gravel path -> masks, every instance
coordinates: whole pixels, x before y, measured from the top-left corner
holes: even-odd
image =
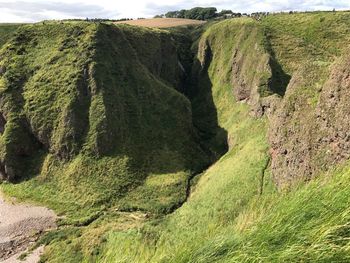
[[[4,262],[8,263],[12,262],[16,262],[14,257],[18,257],[23,252],[38,239],[39,235],[46,230],[55,228],[56,226],[55,222],[57,218],[53,211],[43,207],[34,206],[29,204],[17,204],[12,200],[5,200],[0,192],[0,262]],[[27,260],[21,262],[37,262],[42,252],[43,248],[35,250],[31,255],[28,256]]]

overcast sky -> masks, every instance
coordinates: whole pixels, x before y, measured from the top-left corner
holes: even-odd
[[[124,18],[151,17],[157,14],[161,14],[168,11],[186,9],[197,6],[207,7],[214,6],[219,10],[224,9],[230,9],[238,12],[273,11],[306,10],[330,10],[334,8],[338,10],[343,9],[350,9],[350,0],[160,0],[156,1],[148,0],[0,0],[0,22],[34,22],[49,19],[80,18]]]

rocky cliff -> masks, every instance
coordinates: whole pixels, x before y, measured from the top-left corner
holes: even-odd
[[[0,50],[0,124],[1,162],[0,169],[2,179],[18,182],[36,175],[38,180],[57,180],[62,183],[53,182],[57,191],[71,195],[81,201],[85,198],[82,194],[86,191],[103,199],[113,199],[122,197],[131,189],[137,189],[149,175],[168,174],[173,183],[166,194],[175,198],[164,202],[164,207],[174,206],[186,197],[187,178],[208,165],[207,156],[202,150],[192,123],[191,105],[187,98],[176,90],[181,86],[182,72],[174,41],[169,32],[130,27],[88,23],[47,23],[42,25],[30,25],[21,27],[11,40]],[[88,183],[84,186],[78,178],[83,178]],[[73,187],[68,191],[67,183]]]
[[[250,105],[251,115],[259,118],[265,114],[270,119],[269,130],[269,139],[271,147],[271,167],[275,183],[281,188],[303,180],[307,180],[348,159],[347,118],[348,67],[348,37],[347,29],[349,24],[348,13],[344,13],[328,16],[321,13],[307,17],[307,21],[297,21],[301,17],[296,15],[276,17],[268,17],[260,23],[253,20],[247,23],[242,23],[235,31],[234,39],[229,51],[231,55],[228,61],[231,65],[231,72],[232,93],[236,100]],[[210,44],[203,42],[206,46],[200,49],[206,52],[210,49]],[[207,57],[200,53],[200,57]]]

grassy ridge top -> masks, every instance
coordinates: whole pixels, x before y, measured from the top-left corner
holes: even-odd
[[[341,55],[350,39],[350,33],[349,29],[350,25],[350,12],[314,12],[316,13],[268,16],[261,21],[266,29],[266,34],[271,43],[271,47],[279,61],[284,66],[286,71],[290,74],[308,60],[312,60],[320,62],[332,62],[337,57]]]

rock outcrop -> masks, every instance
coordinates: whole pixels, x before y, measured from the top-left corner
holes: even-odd
[[[350,156],[350,106],[349,102],[350,92],[350,56],[344,54],[330,67],[329,74],[327,68],[323,73],[327,76],[327,80],[315,90],[313,92],[313,99],[308,96],[303,96],[307,91],[306,78],[305,74],[310,74],[310,67],[317,67],[314,65],[306,65],[309,69],[302,67],[298,73],[294,74],[290,84],[288,86],[286,95],[271,119],[270,132],[269,136],[271,144],[272,165],[272,169],[275,181],[281,187],[289,185],[295,181],[303,180],[307,180],[320,173],[349,158]]]

